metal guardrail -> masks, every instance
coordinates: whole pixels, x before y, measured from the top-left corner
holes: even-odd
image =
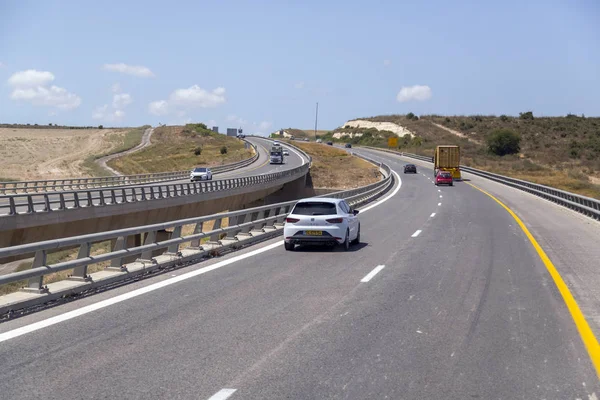
[[[127,203],[157,200],[187,196],[196,196],[206,193],[231,190],[237,188],[263,184],[306,174],[310,166],[306,164],[289,170],[259,175],[210,181],[203,181],[191,183],[168,184],[147,186],[138,186],[80,191],[68,191],[64,192],[36,194],[10,195],[2,198],[8,202],[0,203],[0,215],[7,217],[24,214],[45,213],[81,208],[102,207]]]
[[[28,284],[22,289],[32,295],[24,301],[22,296],[13,303],[0,301],[0,315],[15,309],[42,303],[67,294],[77,293],[172,265],[201,258],[228,248],[237,247],[280,234],[285,218],[298,200],[271,205],[156,224],[21,245],[0,249],[0,258],[30,254],[36,254],[31,269],[0,276],[0,285],[26,280]],[[361,157],[377,165],[385,178],[378,182],[358,188],[325,195],[320,197],[344,198],[353,207],[358,207],[381,195],[395,184],[389,166]],[[45,275],[72,269],[67,289],[64,285],[56,291],[50,291],[43,281]],[[79,246],[78,258],[50,265],[46,263],[47,252]],[[91,256],[90,251],[93,244],[111,240],[111,252]],[[93,274],[88,274],[88,265],[110,261],[110,267]],[[143,236],[143,244],[127,248],[128,238],[136,235]],[[158,240],[159,233],[169,232],[164,240]],[[125,258],[140,257],[133,262],[125,263]],[[192,233],[183,235],[186,225]],[[212,230],[203,230],[212,221]]]
[[[45,180],[27,181],[7,182],[0,182],[0,195],[48,192],[69,191],[86,189],[103,188],[114,186],[119,186],[132,185],[156,182],[163,182],[182,179],[189,177],[190,170],[181,171],[144,174],[91,178],[92,177]],[[251,164],[259,158],[257,147],[250,143],[254,150],[254,155],[247,159],[235,163],[218,166],[210,167],[213,173],[217,174],[244,167]]]
[[[600,202],[599,200],[565,191],[547,186],[501,175],[470,167],[461,165],[460,169],[465,172],[480,176],[517,189],[527,192],[583,214],[600,221]],[[408,153],[401,153],[385,149],[371,148],[378,150],[424,161],[431,163],[431,157],[424,156]]]

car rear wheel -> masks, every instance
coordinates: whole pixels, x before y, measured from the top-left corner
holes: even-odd
[[[360,243],[360,226],[359,224],[358,229],[357,235],[355,239],[356,240],[353,240],[352,244],[356,245]]]
[[[295,247],[296,246],[292,243],[290,243],[284,242],[284,246],[286,251],[293,251]]]
[[[453,186],[453,183],[448,184],[451,186]]]
[[[344,243],[342,244],[344,251],[348,251],[350,248],[349,230],[347,230],[346,235],[346,237]]]

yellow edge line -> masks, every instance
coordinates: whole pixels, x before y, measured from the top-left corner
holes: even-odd
[[[468,182],[464,182],[490,197],[503,207],[515,220],[523,231],[532,244],[550,274],[564,301],[573,319],[592,362],[596,370],[597,375],[600,379],[600,346],[590,327],[568,287],[555,267],[545,252],[518,216],[512,210],[491,194],[480,188]]]

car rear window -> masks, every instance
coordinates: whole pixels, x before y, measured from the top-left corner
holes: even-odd
[[[451,174],[449,173],[442,173],[441,176],[445,178],[450,178],[451,176]]]
[[[298,215],[337,215],[336,205],[334,203],[322,202],[300,202],[296,204],[296,205],[292,213]]]

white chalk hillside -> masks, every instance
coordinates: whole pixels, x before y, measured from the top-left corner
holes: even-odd
[[[342,127],[346,127],[346,126],[358,128],[374,128],[378,130],[386,130],[394,133],[399,136],[409,135],[413,138],[415,134],[406,128],[397,124],[390,122],[374,122],[363,120],[351,120],[342,125]],[[333,135],[338,138],[344,135],[344,133],[337,133]],[[351,133],[349,136],[353,136]],[[358,133],[357,136],[361,136]]]

